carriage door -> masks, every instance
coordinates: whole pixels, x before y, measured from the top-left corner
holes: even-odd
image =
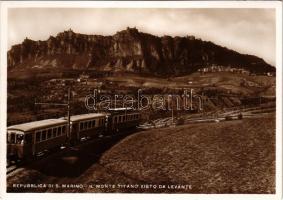
[[[34,131],[33,133],[28,133],[24,135],[24,154],[28,155],[32,155],[34,152],[33,136],[34,134],[33,135]]]
[[[72,129],[71,136],[72,134],[71,138],[74,140],[79,140],[79,129],[78,124],[80,123],[72,123]]]

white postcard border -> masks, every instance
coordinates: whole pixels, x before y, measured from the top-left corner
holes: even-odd
[[[1,61],[0,76],[0,95],[0,143],[1,147],[0,154],[0,178],[1,182],[0,187],[0,198],[9,199],[51,199],[55,198],[72,199],[133,199],[149,199],[153,198],[164,199],[228,199],[232,200],[241,199],[250,200],[254,199],[258,200],[265,199],[281,199],[282,195],[282,2],[278,1],[192,1],[141,1],[137,2],[129,1],[99,1],[95,2],[85,1],[81,2],[75,1],[68,2],[56,1],[35,1],[23,2],[15,1],[13,2],[0,2],[1,8],[1,38],[0,42],[1,48],[0,63]],[[276,194],[272,195],[244,194],[99,194],[95,193],[79,194],[72,194],[68,193],[62,194],[54,194],[46,193],[42,194],[34,193],[22,193],[18,194],[12,193],[6,193],[6,137],[7,93],[7,20],[7,16],[8,8],[24,8],[24,7],[75,8],[161,8],[272,8],[276,9],[276,63],[277,69],[276,75],[276,131]]]

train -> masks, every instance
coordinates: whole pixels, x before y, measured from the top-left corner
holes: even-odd
[[[84,140],[91,139],[103,136],[116,134],[126,129],[134,129],[139,125],[141,117],[139,112],[125,108],[118,108],[114,109],[110,109],[108,113],[90,113],[70,116],[70,124],[66,117],[53,119],[48,119],[15,125],[7,127],[7,156],[8,160],[23,160],[34,157],[46,151],[57,149],[62,146],[73,145],[80,143]]]

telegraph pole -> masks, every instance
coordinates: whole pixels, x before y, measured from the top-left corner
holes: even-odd
[[[172,106],[172,124],[174,124],[174,118],[173,105]]]
[[[172,95],[168,95],[171,97],[171,110],[172,108],[171,112],[172,124],[173,126],[174,120],[174,112],[173,108],[174,110],[173,105],[173,96]]]
[[[68,99],[67,103],[51,103],[39,102],[35,102],[35,105],[46,105],[59,106],[63,106],[67,107],[67,124],[68,122],[67,127],[67,137],[69,141],[70,139],[70,104],[71,90],[72,89],[68,88]]]
[[[70,88],[69,86],[68,91],[68,95],[67,110],[67,117],[68,121],[67,132],[67,137],[70,142],[70,91],[71,93]]]

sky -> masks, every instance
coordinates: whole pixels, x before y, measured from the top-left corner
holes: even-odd
[[[178,36],[182,36],[193,35],[204,40],[213,42],[217,44],[237,51],[241,53],[255,55],[262,58],[270,64],[275,65],[276,43],[275,9],[249,8],[178,8],[167,9],[161,8],[116,8],[9,8],[8,13],[8,50],[13,45],[21,43],[27,37],[33,40],[44,40],[48,39],[50,35],[56,36],[58,33],[71,28],[74,32],[86,34],[112,35],[119,31],[123,30],[127,27],[136,27],[139,31],[161,36],[165,35]]]

